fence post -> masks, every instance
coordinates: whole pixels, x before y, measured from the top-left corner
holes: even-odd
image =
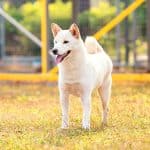
[[[49,62],[48,57],[49,59],[48,55],[49,43],[48,45],[49,41],[49,34],[48,30],[49,32],[48,27],[49,27],[48,18],[48,0],[42,0],[41,3],[42,12],[41,17],[41,39],[42,43],[41,56],[41,61],[42,73],[47,73],[47,72],[49,68]]]

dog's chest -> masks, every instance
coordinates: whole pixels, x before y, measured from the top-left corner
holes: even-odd
[[[65,91],[72,95],[77,96],[79,97],[83,95],[83,86],[79,83],[73,83],[71,84],[65,83],[63,88],[64,88]]]

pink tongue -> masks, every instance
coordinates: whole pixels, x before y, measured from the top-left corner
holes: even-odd
[[[57,64],[61,62],[63,59],[64,55],[58,55],[56,58],[56,62]]]

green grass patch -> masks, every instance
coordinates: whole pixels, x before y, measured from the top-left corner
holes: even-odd
[[[61,122],[61,113],[60,109],[58,91],[57,87],[43,84],[19,84],[1,83],[0,98],[0,149],[11,150],[54,149],[66,149],[73,150],[84,149],[88,150],[93,149],[139,149],[137,150],[149,149],[150,145],[150,93],[149,95],[150,87],[150,83],[121,82],[113,83],[112,96],[110,104],[110,109],[108,127],[101,128],[101,113],[102,107],[97,92],[94,92],[92,98],[91,131],[84,131],[81,127],[82,112],[80,99],[71,96],[70,103],[70,129],[62,131],[59,129]]]

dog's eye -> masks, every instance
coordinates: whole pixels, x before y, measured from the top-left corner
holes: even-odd
[[[62,43],[66,44],[70,42],[69,41],[66,40]]]
[[[57,41],[54,41],[54,43],[57,43]]]

